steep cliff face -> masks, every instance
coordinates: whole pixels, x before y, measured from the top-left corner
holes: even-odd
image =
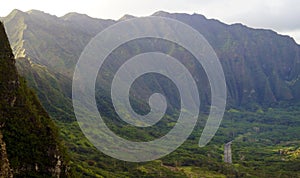
[[[9,178],[13,177],[12,170],[10,167],[9,161],[7,155],[6,145],[4,141],[3,140],[3,135],[1,131],[0,132],[0,167],[1,165],[0,170],[0,177],[4,177]]]
[[[0,23],[0,107],[0,173],[1,177],[68,177],[68,168],[65,154],[63,152],[55,125],[39,102],[35,94],[29,89],[27,87],[24,79],[20,78],[16,69],[14,56],[10,47],[9,42],[2,23]]]
[[[62,17],[57,17],[37,11],[25,12],[15,10],[8,16],[3,18],[17,62],[18,70],[21,75],[26,77],[29,85],[36,90],[43,105],[53,118],[63,122],[68,121],[63,127],[65,138],[77,170],[91,177],[97,174],[107,177],[121,177],[128,176],[128,169],[135,166],[129,166],[107,157],[93,149],[82,135],[76,123],[71,123],[73,115],[71,96],[72,71],[82,51],[89,40],[104,28],[117,22],[98,19],[92,19],[84,15],[72,13]],[[266,104],[281,101],[299,100],[300,78],[300,47],[291,38],[277,34],[269,30],[255,30],[239,24],[227,25],[215,20],[211,20],[197,14],[190,15],[186,14],[171,14],[164,12],[159,12],[153,15],[174,18],[190,25],[203,34],[216,51],[223,66],[227,81],[229,102],[238,105],[257,103]],[[243,122],[233,124],[220,133],[226,136],[233,134],[241,134],[242,130],[252,130],[252,123],[256,126],[269,120],[267,123],[275,122],[280,125],[288,125],[288,127],[277,127],[290,130],[290,126],[297,126],[297,121],[286,120],[284,115],[281,123],[279,117],[259,118],[255,119],[256,115],[238,115],[238,120]],[[195,153],[201,152],[201,163],[203,159],[202,152],[193,148],[193,160],[199,160]],[[288,135],[285,131],[275,132],[277,141],[284,135]],[[201,86],[204,91],[211,90],[204,88],[208,84],[204,82]],[[265,136],[270,133],[263,123],[262,127],[266,132]],[[299,137],[295,134],[291,134],[297,141]],[[299,166],[292,164],[294,168],[297,172]],[[105,111],[110,114],[112,106]],[[119,20],[130,19],[129,15]],[[105,100],[109,94],[103,93]],[[10,167],[14,168],[15,163],[11,163]],[[252,153],[251,148],[245,151]],[[224,141],[222,136],[218,141]],[[205,76],[205,72],[198,75]],[[266,163],[259,160],[260,164]],[[209,161],[209,166],[214,162]],[[176,160],[180,157],[176,154]],[[247,126],[240,128],[243,124]],[[7,91],[6,96],[10,96]],[[270,126],[270,130],[275,130]],[[295,128],[295,133],[299,132]],[[230,116],[225,121],[229,118],[234,121]],[[7,153],[13,155],[15,153]],[[243,165],[251,165],[247,163]],[[145,170],[143,166],[141,170]]]
[[[197,14],[190,15],[177,13],[173,14],[165,12],[158,12],[153,15],[176,19],[191,26],[202,34],[212,46],[216,52],[224,69],[228,91],[228,101],[236,105],[246,105],[250,103],[268,104],[281,101],[299,100],[299,86],[300,82],[299,78],[300,68],[300,46],[290,37],[281,35],[271,30],[253,29],[240,24],[227,25],[217,20],[207,19],[204,16]]]
[[[226,79],[228,90],[228,103],[237,106],[242,106],[254,103],[266,105],[283,101],[294,101],[300,99],[299,91],[300,85],[300,47],[292,38],[278,34],[272,30],[253,29],[240,24],[228,25],[216,20],[208,19],[201,15],[197,14],[192,15],[177,13],[173,14],[165,12],[158,12],[152,15],[157,16],[172,18],[188,24],[198,31],[205,37],[215,50],[222,64]],[[74,67],[82,51],[91,38],[106,27],[119,21],[95,19],[89,17],[85,15],[73,13],[68,14],[63,17],[57,17],[38,11],[22,12],[15,9],[11,14],[4,18],[2,18],[8,30],[8,34],[16,57],[20,59],[27,59],[34,64],[40,65],[49,70],[47,72],[34,68],[29,72],[23,72],[25,60],[18,60],[20,73],[28,79],[33,71],[39,71],[39,75],[33,75],[32,80],[28,80],[30,86],[37,88],[36,85],[45,86],[47,84],[41,75],[48,76],[53,76],[54,82],[57,87],[43,87],[43,90],[37,89],[40,98],[43,103],[44,107],[51,106],[46,108],[51,114],[55,112],[60,112],[58,108],[64,107],[64,110],[69,110],[70,106],[70,85]],[[210,89],[202,87],[206,96]],[[132,18],[132,16],[126,15],[121,20]],[[65,112],[69,118],[72,112]],[[60,91],[64,96],[57,95]],[[201,86],[210,86],[205,83]],[[64,106],[60,103],[67,103]],[[48,98],[50,95],[55,97]],[[61,98],[56,100],[52,98]]]

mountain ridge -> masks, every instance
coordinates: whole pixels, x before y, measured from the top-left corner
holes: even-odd
[[[99,20],[82,15],[82,20],[78,17],[65,20],[61,17],[35,18],[28,13],[24,14],[13,12],[17,14],[14,18],[3,18],[13,49],[16,54],[18,70],[28,81],[29,86],[36,90],[43,105],[54,119],[63,129],[62,135],[66,140],[69,149],[71,150],[76,169],[82,171],[87,175],[91,176],[90,169],[101,175],[120,177],[130,166],[124,166],[116,160],[112,160],[99,153],[85,140],[78,128],[72,109],[71,94],[73,69],[82,51],[88,42],[97,34],[107,27],[118,22],[113,20]],[[233,118],[237,120],[251,120],[247,125],[252,126],[256,124],[264,131],[270,129],[260,123],[260,119],[266,119],[260,115],[256,120],[257,112],[271,112],[266,122],[276,122],[277,117],[272,117],[272,106],[282,102],[294,103],[300,98],[299,90],[300,86],[300,52],[299,45],[289,37],[278,34],[272,30],[255,29],[239,24],[228,25],[217,20],[207,18],[198,14],[188,14],[159,12],[155,14],[178,20],[191,26],[203,35],[215,50],[222,64],[227,82],[228,90],[228,113],[235,113],[226,117],[225,122]],[[204,92],[201,97],[206,98],[202,105],[209,105],[209,84],[201,82]],[[231,130],[236,129],[239,135],[242,131],[232,127],[227,123],[225,129],[220,131],[223,137],[236,134]],[[152,49],[151,45],[168,53],[160,42],[148,42],[147,48]],[[108,119],[115,121],[116,117],[112,114],[112,107],[103,109],[109,114]],[[101,101],[108,101],[109,92],[104,91],[100,97]],[[240,109],[255,112],[247,117],[240,113]],[[151,80],[158,89],[168,89],[155,80]],[[206,75],[202,71],[193,66],[189,68],[200,75]],[[206,152],[193,148],[197,153],[201,153],[200,158],[206,159]],[[148,89],[146,87],[139,90],[141,94],[147,93]],[[129,52],[135,52],[140,49],[130,48]],[[125,133],[131,133],[129,128],[125,127]],[[111,161],[118,166],[110,167]],[[175,52],[174,57],[183,56]],[[141,106],[147,106],[147,104],[141,102]],[[140,132],[140,137],[144,136],[144,132]],[[199,160],[193,160],[197,165]],[[245,140],[252,139],[245,136]],[[216,159],[221,159],[219,154]],[[252,127],[247,129],[251,132]],[[117,174],[114,169],[119,170]],[[191,162],[189,157],[187,162]],[[14,28],[19,26],[23,28]],[[224,141],[218,137],[217,139]]]
[[[299,45],[290,37],[285,35],[281,35],[271,30],[258,29],[250,28],[241,24],[234,24],[228,25],[217,20],[213,19],[208,19],[204,16],[199,14],[193,14],[171,13],[159,11],[151,15],[172,18],[178,20],[191,26],[202,34],[212,46],[216,52],[223,66],[227,81],[229,101],[227,102],[233,106],[242,106],[249,103],[268,104],[285,100],[294,100],[300,97],[297,93],[297,89],[299,84],[298,76],[299,60]],[[84,14],[73,13],[60,17],[53,16],[37,10],[37,12],[46,19],[36,18],[28,13],[17,10],[14,10],[9,16],[3,19],[6,24],[13,49],[17,58],[29,60],[30,63],[35,63],[48,68],[48,70],[71,79],[74,67],[85,45],[98,33],[102,30],[111,25],[117,23],[117,21],[92,18]],[[281,62],[281,66],[275,63],[275,61]],[[26,45],[28,40],[30,41],[30,46]],[[274,49],[268,51],[268,47]],[[290,52],[283,52],[288,49]],[[270,59],[275,56],[277,59]],[[130,14],[128,18],[133,18]],[[252,71],[257,69],[259,72]]]
[[[25,14],[39,14],[56,17],[57,18],[66,20],[70,18],[71,17],[75,17],[74,20],[76,17],[83,18],[87,18],[97,20],[112,21],[116,21],[114,22],[120,21],[123,17],[127,18],[127,17],[131,18],[138,17],[130,14],[126,14],[122,17],[116,20],[112,19],[104,19],[97,17],[92,17],[87,14],[80,13],[74,12],[69,12],[64,15],[60,16],[53,15],[49,13],[47,13],[43,11],[33,9],[28,11],[22,11],[18,9],[13,9],[8,15],[4,17],[0,17],[0,20],[6,18],[11,15],[13,14],[17,14],[19,13],[24,15]],[[168,16],[172,14],[175,15],[195,16],[203,18],[207,20],[211,20],[216,21],[223,24],[230,26],[237,26],[235,25],[241,26],[239,25],[246,27],[250,29],[259,30],[264,30],[274,32],[278,35],[283,36],[289,37],[293,39],[297,45],[300,45],[300,44],[296,43],[295,39],[289,35],[281,34],[271,29],[267,28],[257,28],[245,25],[240,22],[232,23],[230,24],[224,23],[217,19],[213,18],[208,18],[202,14],[196,13],[188,14],[190,13],[171,13],[166,11],[160,10],[148,15],[151,16]]]
[[[15,65],[15,61],[3,24],[0,22],[0,74],[0,88],[1,92],[0,97],[0,130],[1,156],[0,175],[4,177],[34,177],[38,176],[55,177],[66,177],[70,174],[68,166],[68,160],[57,134],[58,132],[56,127],[40,103],[33,91],[27,88],[25,80],[19,76]]]

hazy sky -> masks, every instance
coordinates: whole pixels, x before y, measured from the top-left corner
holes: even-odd
[[[14,9],[18,9],[23,11],[27,11],[33,9],[41,10],[58,16],[62,16],[68,12],[77,12],[87,14],[92,17],[103,18],[118,19],[125,14],[129,14],[137,16],[146,16],[152,14],[157,11],[162,10],[170,12],[175,12],[196,13],[205,15],[208,18],[214,18],[229,24],[239,22],[251,27],[272,29],[282,34],[287,34],[295,38],[295,39],[300,45],[300,0],[217,0],[83,0],[16,0],[0,0],[0,16],[5,16]]]

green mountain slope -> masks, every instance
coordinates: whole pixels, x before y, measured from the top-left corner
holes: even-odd
[[[17,60],[17,66],[19,71],[22,76],[26,76],[29,86],[36,89],[41,88],[37,93],[43,105],[52,117],[65,120],[74,120],[71,102],[71,85],[73,70],[81,51],[93,36],[94,36],[104,28],[113,22],[109,20],[103,20],[93,19],[83,15],[74,13],[68,14],[61,18],[49,15],[39,11],[33,10],[26,13],[18,10],[15,10],[3,19],[12,45],[13,50]]]
[[[22,12],[15,9],[9,16],[3,18],[17,61],[18,70],[28,81],[29,86],[35,89],[43,105],[61,128],[61,133],[71,154],[73,165],[81,177],[201,177],[207,176],[216,177],[295,177],[299,176],[297,169],[299,165],[299,130],[298,111],[300,107],[296,104],[299,99],[299,75],[300,47],[290,37],[279,35],[272,31],[252,29],[239,24],[227,25],[215,20],[211,20],[197,14],[190,15],[184,14],[172,14],[164,12],[158,12],[153,15],[174,18],[190,25],[204,35],[215,50],[223,66],[228,88],[228,110],[225,114],[223,122],[216,136],[209,145],[204,148],[198,148],[197,142],[205,122],[206,114],[201,115],[198,125],[188,141],[172,154],[160,160],[147,163],[136,164],[119,161],[104,155],[95,149],[84,137],[74,119],[71,102],[71,88],[72,72],[81,52],[90,39],[106,27],[115,23],[116,21],[96,19],[76,13],[71,13],[59,18],[39,11]],[[170,115],[160,126],[146,131],[136,129],[120,123],[109,102],[109,89],[106,84],[97,87],[99,109],[106,112],[105,117],[110,128],[120,135],[133,139],[150,139],[158,137],[167,132],[175,122]],[[138,88],[136,92],[141,96],[151,93],[153,88],[163,92],[170,91],[176,110],[176,91],[171,89],[173,85],[156,76],[140,81],[135,86],[146,86]],[[202,89],[201,93],[202,105],[209,104],[209,88],[204,76],[203,69],[191,65],[189,69],[199,74],[198,79]],[[223,147],[224,142],[234,140],[234,165],[222,164]],[[140,44],[148,50],[158,49],[171,54],[170,48],[165,48],[162,41],[144,43]],[[142,112],[146,112],[148,107],[142,99],[132,97],[133,105],[142,107],[138,108]],[[139,41],[135,41],[132,48],[124,46],[123,50],[131,52],[126,57],[139,52]],[[186,60],[185,55],[177,52],[174,56]],[[119,57],[124,57],[122,53],[114,53]],[[119,20],[125,20],[132,17],[126,16]],[[97,81],[107,82],[100,77]],[[112,76],[112,71],[108,71],[108,76]],[[120,65],[117,60],[114,65]]]
[[[206,19],[204,16],[196,14],[191,15],[183,14],[171,14],[164,12],[158,12],[152,15],[173,18],[188,24],[200,32],[209,42],[216,52],[222,64],[225,73],[228,90],[228,101],[235,106],[240,106],[249,105],[249,103],[268,104],[283,101],[297,100],[300,96],[297,91],[299,90],[300,48],[291,37],[279,35],[273,31],[252,29],[240,24],[228,25],[222,23],[216,20]],[[46,66],[48,70],[62,75],[70,79],[75,65],[83,49],[90,39],[106,27],[115,23],[117,21],[96,19],[81,14],[71,13],[59,18],[42,12],[33,10],[25,13],[15,9],[11,14],[4,18],[4,22],[7,27],[9,37],[13,47],[14,52],[17,58],[24,57],[36,64]],[[206,94],[209,89],[205,88]]]
[[[1,156],[5,161],[1,161],[1,177],[58,177],[67,177],[69,174],[68,162],[62,146],[58,136],[58,131],[55,125],[41,105],[33,91],[27,88],[25,80],[19,77],[15,64],[15,60],[6,35],[3,24],[0,23],[0,92],[0,122],[1,128],[0,132],[1,144]]]
[[[299,99],[298,91],[299,83],[300,46],[296,44],[292,38],[280,35],[270,30],[252,29],[241,24],[227,25],[215,20],[210,20],[201,15],[195,14],[191,15],[183,14],[172,14],[164,12],[158,12],[153,15],[158,16],[173,18],[183,22],[191,26],[201,33],[210,43],[216,52],[222,64],[225,74],[228,90],[229,99],[236,105],[244,105],[250,102],[260,103],[261,104],[287,100]]]

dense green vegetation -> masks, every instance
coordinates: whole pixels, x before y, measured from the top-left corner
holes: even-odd
[[[71,99],[71,84],[73,68],[83,48],[91,38],[105,27],[116,22],[90,18],[86,16],[72,13],[60,18],[37,11],[33,11],[26,13],[15,10],[8,17],[4,18],[17,60],[18,71],[27,79],[29,85],[35,90],[43,105],[56,122],[60,128],[60,133],[70,154],[72,165],[78,177],[247,177],[299,177],[300,158],[299,153],[300,139],[299,98],[299,59],[300,47],[289,37],[279,35],[272,31],[251,29],[239,24],[229,26],[214,20],[209,20],[200,15],[174,14],[159,12],[154,15],[174,18],[190,25],[203,34],[215,49],[223,65],[228,87],[228,107],[221,126],[213,140],[204,148],[198,148],[198,141],[207,116],[206,108],[209,103],[209,88],[201,67],[194,65],[184,50],[177,46],[164,47],[165,42],[134,41],[131,49],[128,45],[115,52],[115,57],[129,58],[141,50],[160,50],[184,61],[191,61],[185,64],[191,71],[198,75],[199,85],[201,89],[202,111],[198,124],[189,139],[179,148],[169,155],[159,160],[145,163],[130,163],[117,160],[107,156],[98,151],[84,136],[78,126],[72,110]],[[174,96],[178,96],[171,82],[155,76],[149,76],[145,80],[137,81],[133,87],[140,96],[147,95],[156,89],[161,92],[170,91],[169,98],[172,104],[163,120],[157,125],[148,129],[137,129],[121,122],[113,110],[109,96],[108,80],[103,80],[100,75],[112,77],[115,67],[99,74],[98,82],[104,82],[104,85],[97,86],[97,98],[99,109],[104,115],[108,126],[119,135],[132,140],[150,140],[163,135],[174,126],[177,116],[176,110],[178,103]],[[223,163],[223,147],[225,143],[232,140],[233,165]],[[136,110],[143,113],[147,112],[148,106],[139,96],[130,98]],[[118,61],[113,64],[117,66],[123,61]]]
[[[60,125],[63,129],[62,134],[67,141],[72,154],[76,160],[80,160],[80,164],[76,164],[78,173],[83,172],[81,176],[90,176],[101,175],[106,177],[188,177],[192,176],[197,177],[205,176],[218,177],[299,177],[300,157],[300,146],[299,137],[300,121],[299,117],[300,105],[286,106],[282,104],[271,108],[263,108],[256,111],[248,111],[241,109],[229,109],[226,113],[224,119],[220,128],[213,140],[205,148],[199,148],[197,144],[203,127],[205,115],[200,116],[201,120],[188,140],[179,148],[174,152],[167,156],[159,160],[146,163],[130,163],[116,160],[100,153],[87,141],[78,128],[77,123]],[[233,140],[232,153],[233,151],[233,165],[223,164],[223,147],[225,142]],[[119,130],[119,134],[136,135],[135,130],[126,128]],[[142,132],[143,137],[153,138],[148,132]],[[162,127],[160,130],[169,129]]]
[[[0,92],[0,121],[1,129],[0,131],[6,144],[7,156],[12,172],[15,177],[46,177],[59,176],[66,177],[70,174],[68,168],[68,159],[64,147],[62,147],[57,128],[49,116],[40,103],[34,92],[28,88],[25,80],[18,75],[15,65],[15,60],[11,49],[2,23],[0,23]]]

